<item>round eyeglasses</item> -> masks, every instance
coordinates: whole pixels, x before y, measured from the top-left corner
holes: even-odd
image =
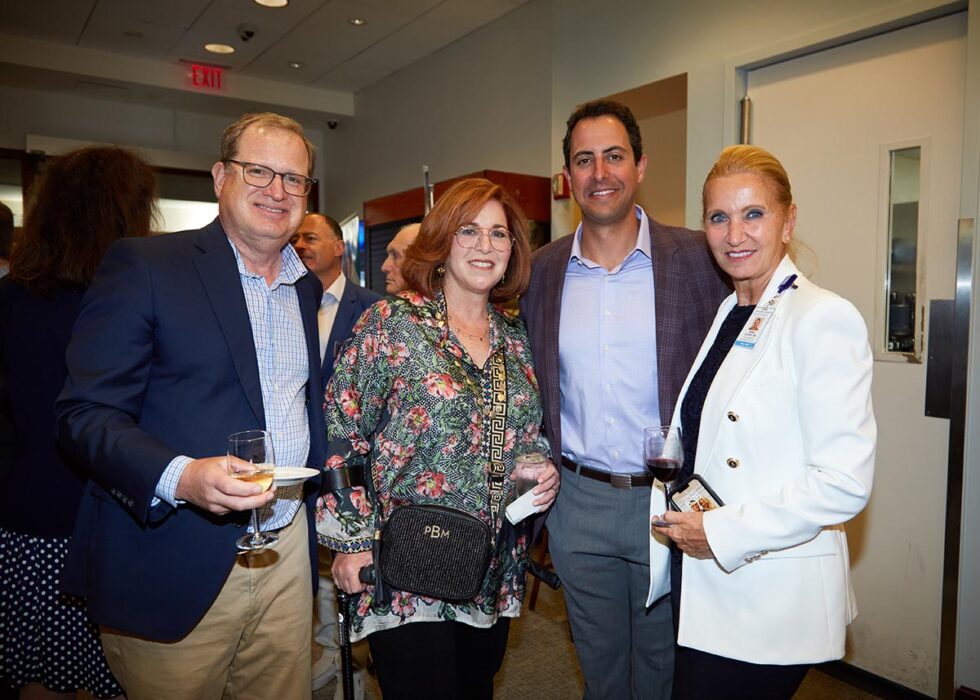
[[[281,173],[263,165],[230,159],[226,159],[226,162],[234,163],[240,166],[245,183],[252,186],[262,188],[269,186],[277,175],[281,178],[284,191],[288,194],[294,196],[307,196],[313,186],[318,180],[294,173]]]
[[[468,224],[460,227],[455,233],[456,238],[461,247],[469,249],[477,246],[483,235],[487,236],[491,246],[498,252],[506,252],[511,249],[513,241],[513,234],[505,228],[486,228]]]

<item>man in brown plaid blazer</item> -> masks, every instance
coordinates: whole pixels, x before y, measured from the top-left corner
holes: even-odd
[[[647,168],[638,126],[628,107],[601,100],[582,106],[570,116],[564,141],[565,171],[583,216],[579,230],[540,249],[534,257],[531,285],[522,302],[544,405],[544,428],[563,477],[560,492],[547,520],[553,562],[563,582],[568,615],[589,698],[670,698],[674,642],[669,595],[646,607],[650,578],[650,530],[648,521],[651,481],[642,460],[642,428],[670,423],[677,395],[722,299],[730,292],[725,280],[711,258],[702,233],[658,224],[636,205],[636,190]],[[657,566],[668,576],[667,555]]]

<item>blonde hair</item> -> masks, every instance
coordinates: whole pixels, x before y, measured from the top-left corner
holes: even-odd
[[[702,221],[706,215],[707,202],[706,197],[708,184],[716,179],[737,174],[752,174],[760,177],[767,182],[776,199],[787,211],[793,203],[792,189],[787,172],[780,161],[768,151],[757,146],[749,145],[733,145],[723,149],[704,181],[702,192]],[[786,245],[786,253],[802,269],[801,258],[809,258],[807,268],[816,269],[816,260],[813,250],[794,236]],[[811,274],[804,269],[805,274]]]
[[[753,174],[761,177],[768,182],[778,202],[788,209],[793,203],[792,191],[787,173],[778,159],[766,150],[753,145],[734,145],[724,149],[707,175],[702,190],[702,219],[706,213],[706,192],[708,184],[715,179],[737,174]]]

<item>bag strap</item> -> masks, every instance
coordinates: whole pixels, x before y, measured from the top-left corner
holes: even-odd
[[[496,540],[496,524],[503,502],[505,491],[505,477],[504,450],[506,439],[507,395],[507,379],[504,352],[496,352],[489,357],[490,367],[491,393],[490,410],[485,426],[488,431],[489,459],[488,482],[489,503],[491,518],[491,528]]]

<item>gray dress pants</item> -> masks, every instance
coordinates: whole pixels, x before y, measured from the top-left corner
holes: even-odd
[[[549,547],[556,571],[561,578],[573,639],[585,681],[585,698],[589,700],[670,699],[673,668],[674,640],[669,595],[648,608],[645,604],[649,585],[649,487],[619,489],[563,468],[561,487],[556,503],[548,517]]]

